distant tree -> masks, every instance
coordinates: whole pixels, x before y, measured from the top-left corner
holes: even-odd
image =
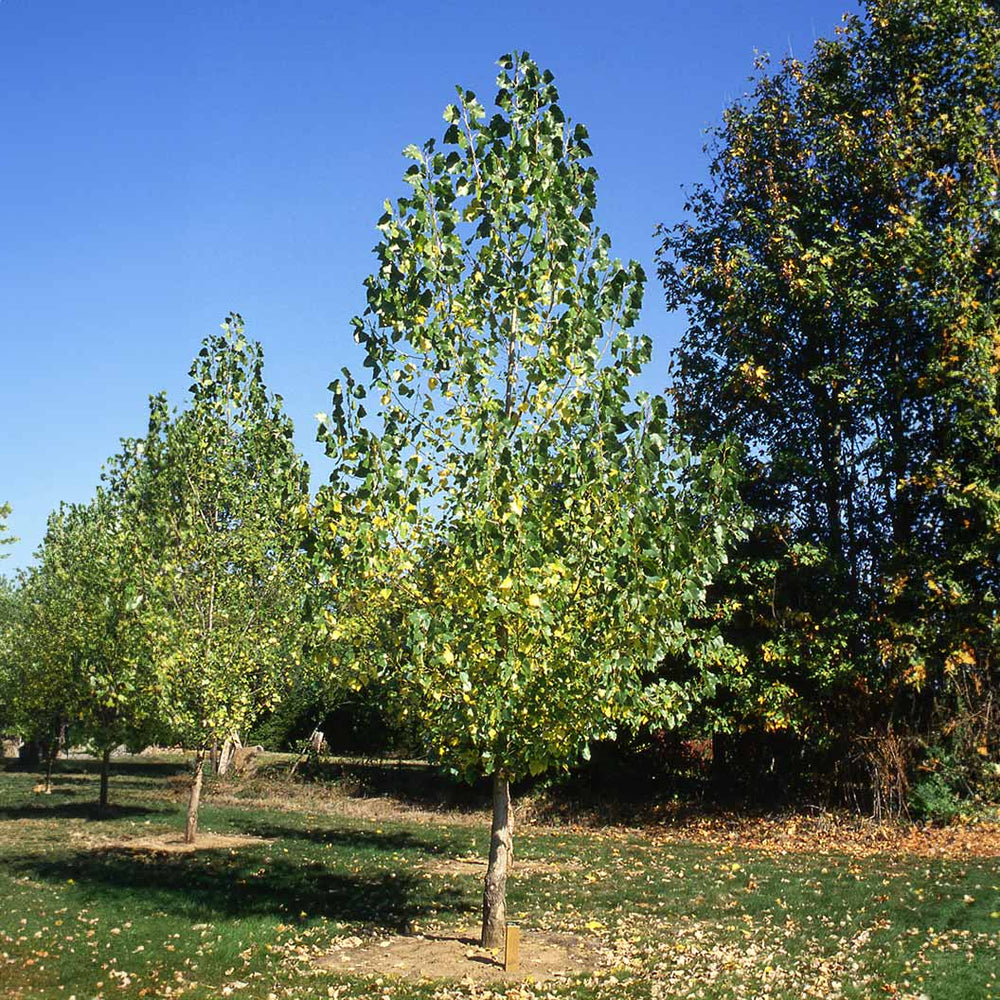
[[[192,367],[191,404],[186,410],[171,414],[163,395],[152,398],[148,433],[142,441],[129,442],[110,473],[111,487],[123,494],[137,542],[134,558],[141,574],[150,647],[161,691],[163,723],[173,737],[196,750],[185,839],[195,841],[204,761],[209,748],[246,729],[259,713],[278,702],[303,651],[307,579],[299,547],[303,528],[308,522],[308,468],[294,449],[292,421],[282,412],[281,398],[269,393],[263,380],[263,354],[260,344],[246,340],[242,318],[232,313],[224,325],[224,334],[207,338]]]
[[[13,731],[12,712],[12,692],[9,680],[12,635],[17,604],[17,593],[15,585],[5,577],[0,576],[0,733]],[[11,512],[10,504],[0,504],[0,560],[8,557],[9,553],[2,552],[2,547],[13,543],[16,539],[10,536],[6,520]]]
[[[15,735],[18,731],[14,708],[14,684],[13,675],[14,639],[21,607],[20,592],[16,582],[4,576],[0,576],[0,735]]]
[[[8,633],[6,683],[8,694],[8,709],[17,733],[35,748],[34,763],[41,757],[45,765],[45,791],[51,791],[51,775],[66,724],[77,709],[79,690],[74,684],[69,635],[71,624],[66,589],[55,572],[40,559],[37,564],[20,574],[14,618]],[[58,528],[58,515],[50,515],[46,542]],[[38,555],[45,550],[45,541]]]
[[[143,619],[145,598],[135,556],[135,540],[119,498],[102,489],[88,504],[64,505],[50,518],[48,532],[39,556],[42,574],[46,577],[49,614],[42,615],[35,625],[52,631],[49,639],[41,642],[49,651],[48,664],[41,664],[42,669],[54,670],[66,685],[69,704],[67,715],[75,744],[89,745],[101,760],[99,806],[102,812],[108,808],[109,769],[112,752],[121,744],[139,749],[155,738],[160,710],[160,690],[150,655],[150,646]]]
[[[22,734],[45,745],[48,775],[65,726],[76,744],[92,746],[102,761],[99,806],[102,811],[108,806],[109,761],[114,748],[120,744],[139,745],[152,728],[158,699],[140,623],[141,594],[138,589],[127,531],[110,496],[101,491],[88,505],[63,505],[49,517],[46,534],[33,567],[21,575],[20,588],[5,593],[3,653],[5,662],[4,683],[10,714]]]
[[[692,322],[675,356],[674,396],[679,422],[697,446],[734,433],[747,444],[743,495],[758,524],[718,596],[731,617],[731,632],[756,667],[726,689],[730,721],[750,720],[817,739],[883,725],[907,705],[918,714],[957,677],[996,681],[1000,584],[1000,443],[997,296],[1000,243],[1000,26],[995,5],[975,0],[866,0],[864,18],[848,17],[834,39],[819,41],[809,63],[786,58],[775,70],[764,64],[753,93],[729,107],[713,139],[711,181],[692,190],[687,221],[663,231],[660,268],[670,307],[686,307]]]
[[[0,575],[0,733],[12,735],[20,733],[16,710],[16,700],[17,686],[14,672],[16,649],[15,643],[22,604],[20,588],[16,581]],[[11,512],[10,504],[0,504],[0,559],[8,558],[9,553],[2,551],[3,546],[13,544],[17,539],[9,535],[9,528],[6,521]]]
[[[11,508],[9,504],[0,504],[0,559],[6,558],[9,554],[2,551],[2,547],[8,545],[15,543],[18,539],[9,534],[9,528],[6,522],[11,512]]]
[[[566,122],[552,78],[522,53],[500,59],[498,111],[491,119],[471,91],[446,108],[444,143],[408,147],[410,195],[390,205],[379,223],[378,270],[367,281],[367,314],[353,322],[371,380],[363,387],[349,375],[334,384],[334,411],[324,433],[334,472],[318,500],[316,549],[349,627],[333,616],[332,637],[354,639],[354,662],[340,665],[422,732],[430,757],[468,778],[488,775],[493,781],[492,841],[484,890],[482,942],[492,948],[504,941],[507,868],[512,848],[511,780],[570,764],[587,755],[589,742],[650,719],[667,726],[680,721],[700,687],[710,685],[715,649],[687,628],[739,522],[727,448],[707,447],[699,462],[682,449],[666,461],[669,430],[664,399],[630,392],[630,383],[650,356],[650,341],[630,334],[642,302],[641,267],[611,259],[609,239],[593,226],[596,180],[584,127]],[[706,668],[693,688],[657,681],[657,664],[669,653],[692,652]],[[365,421],[365,394],[378,403],[377,421]]]

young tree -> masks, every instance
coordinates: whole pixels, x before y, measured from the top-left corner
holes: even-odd
[[[102,812],[108,808],[110,758],[117,745],[139,746],[154,739],[160,707],[158,682],[151,661],[149,643],[143,621],[144,595],[135,557],[135,541],[120,497],[102,489],[87,505],[63,505],[50,520],[48,534],[39,556],[43,572],[52,580],[59,620],[58,641],[49,647],[57,663],[52,664],[67,685],[72,708],[68,717],[75,742],[90,745],[101,760],[99,807]]]
[[[734,630],[768,682],[735,710],[754,717],[758,702],[768,705],[768,724],[799,726],[804,733],[843,732],[846,717],[862,730],[876,724],[916,691],[939,692],[957,672],[987,676],[996,665],[1000,488],[996,298],[1000,241],[998,134],[1000,129],[1000,23],[995,6],[976,0],[865,0],[866,19],[849,17],[835,39],[818,41],[812,61],[787,60],[761,75],[752,94],[730,107],[716,133],[710,183],[693,190],[689,220],[664,232],[660,269],[670,306],[686,306],[692,323],[676,356],[675,395],[680,422],[697,444],[734,432],[748,445],[744,496],[756,515],[757,529],[727,593],[735,609]]]
[[[28,758],[33,766],[44,758],[45,770],[45,792],[51,791],[51,775],[67,720],[75,713],[79,691],[73,683],[73,667],[69,636],[72,627],[64,584],[41,557],[54,532],[58,532],[58,514],[50,515],[46,539],[40,550],[38,564],[20,574],[16,607],[7,645],[8,665],[6,680],[9,694],[8,707],[17,731],[34,751]]]
[[[353,324],[371,376],[367,388],[350,376],[333,384],[334,412],[322,432],[334,464],[331,483],[319,496],[316,545],[338,606],[355,628],[353,669],[357,684],[373,683],[405,720],[416,719],[432,759],[467,777],[490,776],[493,783],[492,841],[484,890],[482,942],[492,948],[504,940],[506,874],[512,848],[511,780],[570,764],[586,754],[590,741],[648,720],[669,725],[683,716],[695,690],[656,681],[656,666],[668,652],[692,651],[706,666],[699,683],[709,685],[713,648],[686,628],[739,523],[726,448],[708,447],[699,462],[681,448],[670,462],[665,400],[630,392],[630,382],[650,356],[650,341],[630,334],[642,302],[641,267],[611,259],[610,240],[593,225],[596,180],[584,127],[566,121],[551,77],[522,53],[500,59],[498,112],[490,118],[471,91],[446,108],[444,143],[407,148],[410,195],[387,207],[380,223],[379,270],[366,281],[368,310]],[[370,391],[378,402],[378,421],[366,422],[363,399]]]
[[[263,380],[263,353],[259,344],[245,339],[242,319],[234,313],[227,318],[223,334],[207,338],[191,369],[191,405],[171,415],[163,395],[151,399],[149,428],[145,439],[129,444],[110,475],[113,488],[123,491],[137,538],[136,563],[142,575],[151,653],[158,675],[164,724],[174,737],[196,750],[185,839],[195,841],[204,761],[208,748],[246,729],[261,710],[277,703],[302,652],[307,579],[300,551],[301,530],[308,517],[308,468],[293,448],[291,420],[282,412],[280,397],[270,394]]]
[[[14,678],[14,642],[21,608],[20,591],[15,581],[0,575],[0,735],[16,735],[19,731],[14,709],[16,688]]]
[[[46,535],[32,570],[22,575],[20,588],[9,595],[5,649],[9,699],[26,737],[38,737],[47,748],[47,786],[62,727],[67,726],[74,742],[91,744],[102,759],[99,805],[102,812],[107,808],[110,754],[119,743],[138,744],[149,730],[155,715],[155,686],[140,625],[141,596],[133,566],[130,541],[118,507],[107,493],[101,491],[88,505],[63,505],[49,517]]]
[[[13,691],[11,678],[11,664],[13,633],[18,605],[16,586],[8,578],[0,576],[0,733],[13,731]],[[0,504],[0,548],[17,540],[10,536],[6,520],[11,511],[9,504]],[[0,559],[7,558],[8,553],[0,551]]]

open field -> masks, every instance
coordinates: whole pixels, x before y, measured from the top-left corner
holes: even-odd
[[[354,778],[334,784],[286,784],[271,776],[208,783],[201,822],[207,845],[193,853],[157,847],[182,831],[184,760],[165,756],[118,760],[112,783],[113,816],[95,819],[97,778],[90,761],[63,762],[51,797],[35,793],[36,774],[0,771],[0,996],[5,998],[272,997],[406,998],[667,997],[899,997],[966,1000],[1000,997],[1000,836],[992,826],[930,833],[884,830],[821,819],[739,820],[709,816],[635,827],[521,824],[508,912],[523,925],[524,970],[549,948],[552,961],[532,979],[503,979],[490,957],[458,939],[477,924],[488,821],[473,794],[453,803],[430,796],[428,777],[387,769],[371,784],[384,794],[364,798]],[[430,975],[444,947],[451,948],[450,981],[398,978],[396,972]],[[411,935],[404,943],[377,947],[398,933]]]

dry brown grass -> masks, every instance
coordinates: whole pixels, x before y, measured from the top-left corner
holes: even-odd
[[[173,831],[162,833],[139,836],[105,837],[84,837],[78,836],[71,838],[80,843],[84,843],[88,849],[96,851],[123,851],[156,854],[188,854],[200,851],[224,849],[229,850],[237,850],[244,847],[272,842],[264,838],[244,835],[217,834],[207,831],[199,833],[194,844],[185,843],[182,833]]]

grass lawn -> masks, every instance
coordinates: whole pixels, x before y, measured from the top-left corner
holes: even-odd
[[[0,776],[0,998],[95,998],[380,998],[687,997],[710,998],[899,997],[962,1000],[1000,999],[1000,861],[995,857],[913,855],[900,850],[857,856],[834,836],[761,842],[739,833],[661,827],[607,828],[524,826],[516,832],[516,868],[507,909],[525,928],[577,933],[595,958],[593,972],[568,981],[539,983],[408,982],[387,975],[356,977],[316,969],[314,962],[343,939],[475,926],[480,904],[480,882],[475,872],[449,862],[487,849],[487,816],[474,808],[440,811],[399,798],[360,799],[335,786],[281,783],[272,776],[208,784],[201,816],[201,830],[264,838],[235,848],[173,854],[121,849],[114,842],[183,829],[183,759],[137,757],[117,761],[111,788],[117,812],[105,821],[94,817],[97,775],[88,761],[63,762],[50,797],[33,792],[38,776],[9,769]]]

